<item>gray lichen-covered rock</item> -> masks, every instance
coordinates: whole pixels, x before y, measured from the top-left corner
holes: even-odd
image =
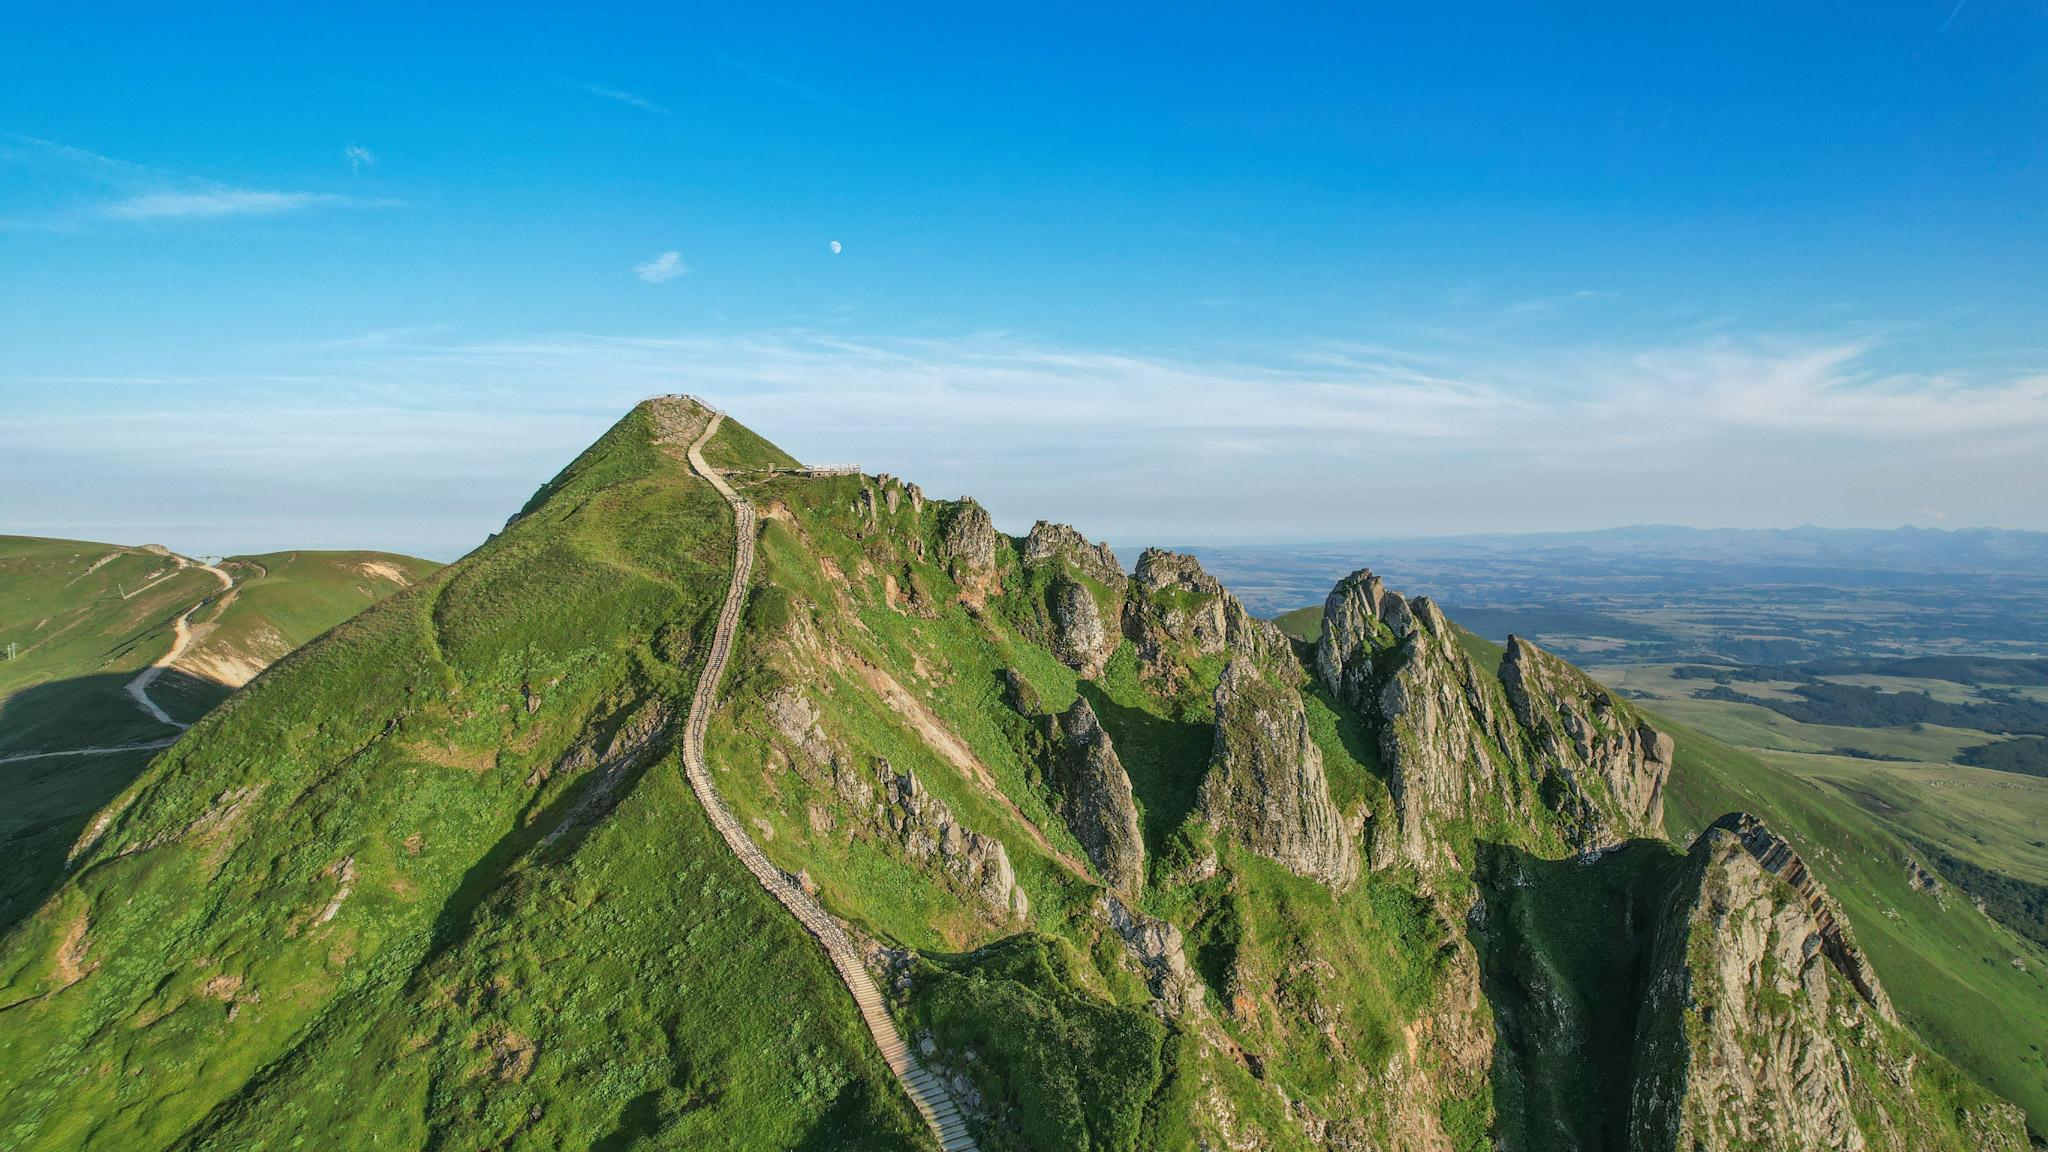
[[[1582,671],[1515,636],[1510,636],[1498,675],[1518,723],[1523,727],[1537,759],[1536,773],[1557,772],[1578,807],[1578,823],[1588,844],[1603,844],[1633,836],[1662,836],[1663,789],[1670,773],[1674,745],[1669,737],[1631,715],[1607,690]]]
[[[1105,895],[1099,903],[1099,911],[1124,943],[1126,950],[1144,972],[1149,989],[1166,1013],[1177,1016],[1202,1013],[1204,1005],[1203,984],[1186,959],[1182,932],[1171,922],[1153,917],[1130,907],[1113,895]]]
[[[1320,751],[1311,737],[1301,696],[1293,687],[1269,676],[1256,661],[1239,655],[1226,667],[1215,694],[1215,732],[1210,767],[1200,788],[1199,807],[1211,827],[1231,832],[1246,848],[1274,860],[1296,873],[1342,888],[1357,878],[1359,867],[1357,848],[1330,796]]]
[[[1056,657],[1088,678],[1099,677],[1121,640],[1119,624],[1129,581],[1108,545],[1092,543],[1070,526],[1038,521],[1023,544],[1022,561],[1027,568],[1056,570],[1046,590],[1045,614],[1049,627],[1044,641]]]
[[[1408,600],[1364,569],[1340,581],[1327,599],[1315,659],[1317,674],[1334,695],[1361,713],[1375,730],[1394,805],[1393,820],[1374,823],[1371,858],[1376,869],[1402,858],[1421,866],[1442,866],[1448,861],[1434,829],[1450,819],[1528,827],[1538,812],[1547,809],[1559,835],[1572,847],[1591,850],[1633,836],[1661,836],[1663,787],[1670,770],[1672,743],[1586,675],[1516,638],[1496,677],[1475,661],[1448,620],[1427,596]]]
[[[1818,928],[1802,899],[1774,881],[1734,835],[1715,827],[1697,843],[1661,938],[1643,1012],[1650,1032],[1639,1040],[1642,1074],[1633,1088],[1630,1125],[1633,1145],[1644,1148],[1722,1149],[1746,1147],[1863,1149],[1867,1142],[1854,1117],[1847,1085],[1851,1072],[1828,1032],[1831,991]]]
[[[1290,642],[1271,621],[1252,618],[1235,596],[1208,574],[1194,557],[1153,548],[1141,553],[1123,614],[1123,634],[1133,641],[1143,675],[1178,680],[1191,659],[1231,652],[1290,665],[1294,663]]]
[[[1122,638],[1114,628],[1115,612],[1098,604],[1094,592],[1082,581],[1063,575],[1055,579],[1050,591],[1047,607],[1052,627],[1048,645],[1054,656],[1087,678],[1098,678]]]
[[[1027,567],[1059,562],[1069,564],[1076,570],[1108,588],[1120,589],[1127,579],[1120,562],[1106,543],[1091,543],[1077,530],[1070,526],[1040,520],[1034,524],[1024,543],[1022,560]]]
[[[1335,696],[1363,714],[1378,733],[1379,752],[1394,804],[1393,818],[1373,821],[1371,856],[1375,869],[1403,858],[1422,866],[1443,865],[1448,858],[1434,831],[1442,821],[1495,815],[1522,819],[1534,804],[1533,782],[1519,760],[1522,741],[1499,683],[1465,652],[1444,616],[1426,596],[1411,601],[1385,588],[1371,572],[1362,570],[1339,582],[1327,600],[1316,655],[1317,672]]]
[[[1111,741],[1085,696],[1058,718],[1065,747],[1055,760],[1055,784],[1062,818],[1086,851],[1109,889],[1133,898],[1143,891],[1145,876],[1145,856],[1141,828],[1131,784]]]
[[[1788,845],[1753,817],[1737,813],[1721,819],[1694,843],[1656,932],[1638,1034],[1628,1127],[1631,1147],[1708,1152],[1742,1149],[1994,1148],[2020,1152],[2028,1146],[2017,1110],[1949,1075],[1930,1075],[1937,1060],[1889,1019],[1889,1005],[1858,952],[1845,960],[1840,950],[1846,924]]]
[[[1761,868],[1785,884],[1804,900],[1815,926],[1823,953],[1842,975],[1885,1021],[1896,1022],[1896,1013],[1871,964],[1857,944],[1847,915],[1789,844],[1753,815],[1738,812],[1724,815],[1709,828],[1733,834]]]
[[[925,789],[912,771],[896,774],[882,762],[883,818],[913,862],[935,862],[954,882],[975,895],[996,912],[1027,916],[1030,905],[1024,890],[1018,885],[1003,842],[961,826],[945,803]]]
[[[984,588],[993,580],[996,573],[998,550],[998,534],[987,511],[971,498],[965,498],[949,507],[943,517],[939,531],[939,552],[948,561],[953,579],[965,588]]]
[[[764,704],[772,730],[782,740],[773,748],[800,777],[816,786],[828,787],[843,801],[862,811],[873,802],[874,785],[863,772],[826,736],[818,709],[800,689],[786,688],[768,697]]]

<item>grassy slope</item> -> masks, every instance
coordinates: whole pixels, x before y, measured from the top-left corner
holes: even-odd
[[[967,608],[943,566],[918,557],[937,558],[936,509],[864,516],[860,478],[761,482],[749,492],[764,509],[782,508],[763,531],[757,589],[712,757],[727,793],[781,867],[811,877],[829,906],[886,943],[927,949],[905,1011],[912,1028],[934,1034],[939,1065],[973,1078],[998,1121],[980,1134],[986,1148],[1188,1148],[1217,1138],[1215,1107],[1279,1147],[1294,1147],[1302,1134],[1250,1068],[1311,1110],[1337,1119],[1366,1117],[1384,1134],[1393,1102],[1365,1085],[1436,996],[1451,934],[1438,912],[1393,880],[1370,880],[1341,895],[1222,844],[1222,871],[1208,882],[1146,895],[1145,907],[1189,929],[1189,953],[1207,978],[1213,1013],[1234,990],[1258,1003],[1225,1023],[1220,1049],[1187,1024],[1152,1022],[1145,988],[1090,907],[1098,889],[1048,856],[1016,815],[987,797],[847,669],[852,656],[887,671],[972,749],[1022,815],[1069,858],[1086,858],[1056,816],[1032,750],[1037,723],[1003,703],[1002,669],[1021,670],[1048,711],[1064,710],[1078,693],[1090,697],[1131,775],[1150,851],[1185,859],[1207,838],[1188,818],[1214,742],[1209,702],[1223,659],[1197,658],[1189,686],[1170,699],[1141,679],[1127,643],[1099,681],[1080,681],[1025,634],[1046,577],[1020,571],[1013,551],[1003,553],[1000,592],[981,611]],[[798,770],[763,714],[766,700],[795,683],[818,708],[835,757],[860,769],[884,757],[897,772],[910,768],[966,827],[1002,839],[1034,909],[1025,925],[1011,924],[943,886],[933,865],[915,866],[812,769]],[[1347,809],[1359,798],[1383,808],[1386,794],[1372,745],[1349,712],[1313,691],[1305,701],[1336,800]],[[1483,1111],[1462,1091],[1444,1120],[1471,1147],[1484,1137]],[[883,577],[929,594],[922,606],[888,602]],[[1077,1064],[1077,1051],[1128,1063],[1128,1077]]]
[[[233,597],[222,596],[215,577],[149,552],[89,542],[0,537],[0,638],[21,644],[21,658],[0,664],[0,757],[30,749],[106,746],[166,738],[179,730],[152,720],[123,689],[136,672],[169,649],[172,619],[203,599],[208,602],[190,620],[200,631],[188,658],[229,651],[251,673],[439,566],[425,560],[374,552],[301,552],[223,561],[239,582]],[[48,890],[63,856],[93,813],[133,781],[150,759],[147,753],[39,758],[0,766],[0,933],[28,912]],[[225,698],[230,686],[171,671],[158,679],[149,693],[172,717],[194,721]],[[153,572],[163,582],[127,601],[120,593],[147,585]]]
[[[0,645],[17,644],[17,659],[0,663],[0,753],[146,741],[173,735],[177,729],[156,722],[121,691],[130,678],[171,649],[173,618],[220,589],[213,575],[143,550],[77,541],[0,536]]]
[[[1323,609],[1322,605],[1312,605],[1290,611],[1274,618],[1275,624],[1286,634],[1294,639],[1312,643],[1319,639]]]
[[[591,776],[553,768],[578,739],[664,702],[680,717],[731,560],[730,514],[711,490],[655,451],[637,411],[553,483],[545,504],[471,557],[375,607],[298,652],[202,722],[118,801],[119,814],[60,891],[0,944],[0,1131],[11,1148],[249,1147],[312,1140],[332,1146],[899,1147],[922,1140],[918,1126],[820,952],[727,855],[665,752],[625,784],[614,818],[541,846],[581,799]]]

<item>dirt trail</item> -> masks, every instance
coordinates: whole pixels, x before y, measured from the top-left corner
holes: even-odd
[[[689,465],[727,500],[735,512],[736,556],[728,594],[715,629],[711,651],[697,685],[685,731],[682,755],[687,780],[722,838],[758,882],[823,945],[890,1068],[935,1135],[943,1152],[975,1152],[976,1146],[957,1107],[938,1080],[917,1063],[889,1013],[853,943],[841,926],[763,854],[719,794],[704,759],[704,739],[745,597],[753,562],[756,516],[752,503],[736,493],[721,474],[707,466],[700,452],[721,424],[724,415],[687,396],[655,398],[657,428],[662,426],[663,406],[692,405],[711,413],[710,421],[688,451]]]
[[[193,641],[189,618],[213,598],[209,597],[194,604],[174,620],[174,644],[168,652],[145,669],[126,685],[126,690],[139,706],[159,722],[184,730],[191,726],[175,721],[147,696],[147,690],[164,671],[172,666],[180,659]],[[212,574],[221,582],[223,592],[232,590],[233,577],[218,567],[174,556],[179,568],[196,567]]]
[[[0,764],[52,757],[113,754],[125,752],[157,750],[168,747],[175,742],[175,737],[151,742],[128,745],[47,751],[0,756]]]

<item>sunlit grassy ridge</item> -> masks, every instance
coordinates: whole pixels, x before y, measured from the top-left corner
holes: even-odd
[[[686,698],[732,557],[731,516],[714,492],[653,446],[644,410],[635,412],[548,486],[547,499],[486,547],[300,650],[205,719],[125,794],[62,890],[10,935],[0,953],[0,1130],[11,1148],[242,1147],[307,1140],[330,1146],[480,1145],[515,1138],[620,1147],[654,1131],[688,1146],[903,1146],[919,1129],[820,953],[722,849],[659,740],[623,769],[611,806],[579,807],[605,772],[574,770],[579,744],[601,756],[621,726]]]
[[[196,720],[264,666],[399,588],[423,578],[440,566],[427,561],[377,552],[296,552],[222,560],[236,587],[224,593],[218,577],[156,551],[79,541],[0,537],[0,647],[13,642],[18,656],[0,663],[0,760],[45,750],[70,750],[164,741],[180,731],[145,712],[124,688],[142,668],[169,653],[175,619],[189,610],[194,642],[176,667],[165,671],[149,689],[150,698],[178,721]],[[29,911],[54,884],[63,856],[93,813],[136,778],[149,752],[41,757],[0,764],[0,933]]]

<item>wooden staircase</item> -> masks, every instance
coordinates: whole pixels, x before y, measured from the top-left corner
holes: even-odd
[[[889,1066],[934,1133],[943,1152],[974,1152],[976,1147],[960,1111],[939,1081],[920,1065],[903,1038],[849,936],[830,915],[766,857],[719,794],[704,759],[704,740],[750,579],[756,533],[756,513],[752,503],[736,493],[720,473],[707,466],[700,452],[717,430],[725,415],[690,397],[654,397],[654,405],[690,403],[710,412],[710,421],[688,451],[689,466],[721,493],[734,509],[737,549],[730,587],[715,630],[710,654],[697,685],[686,726],[682,754],[687,780],[719,833],[748,870],[823,946]]]

